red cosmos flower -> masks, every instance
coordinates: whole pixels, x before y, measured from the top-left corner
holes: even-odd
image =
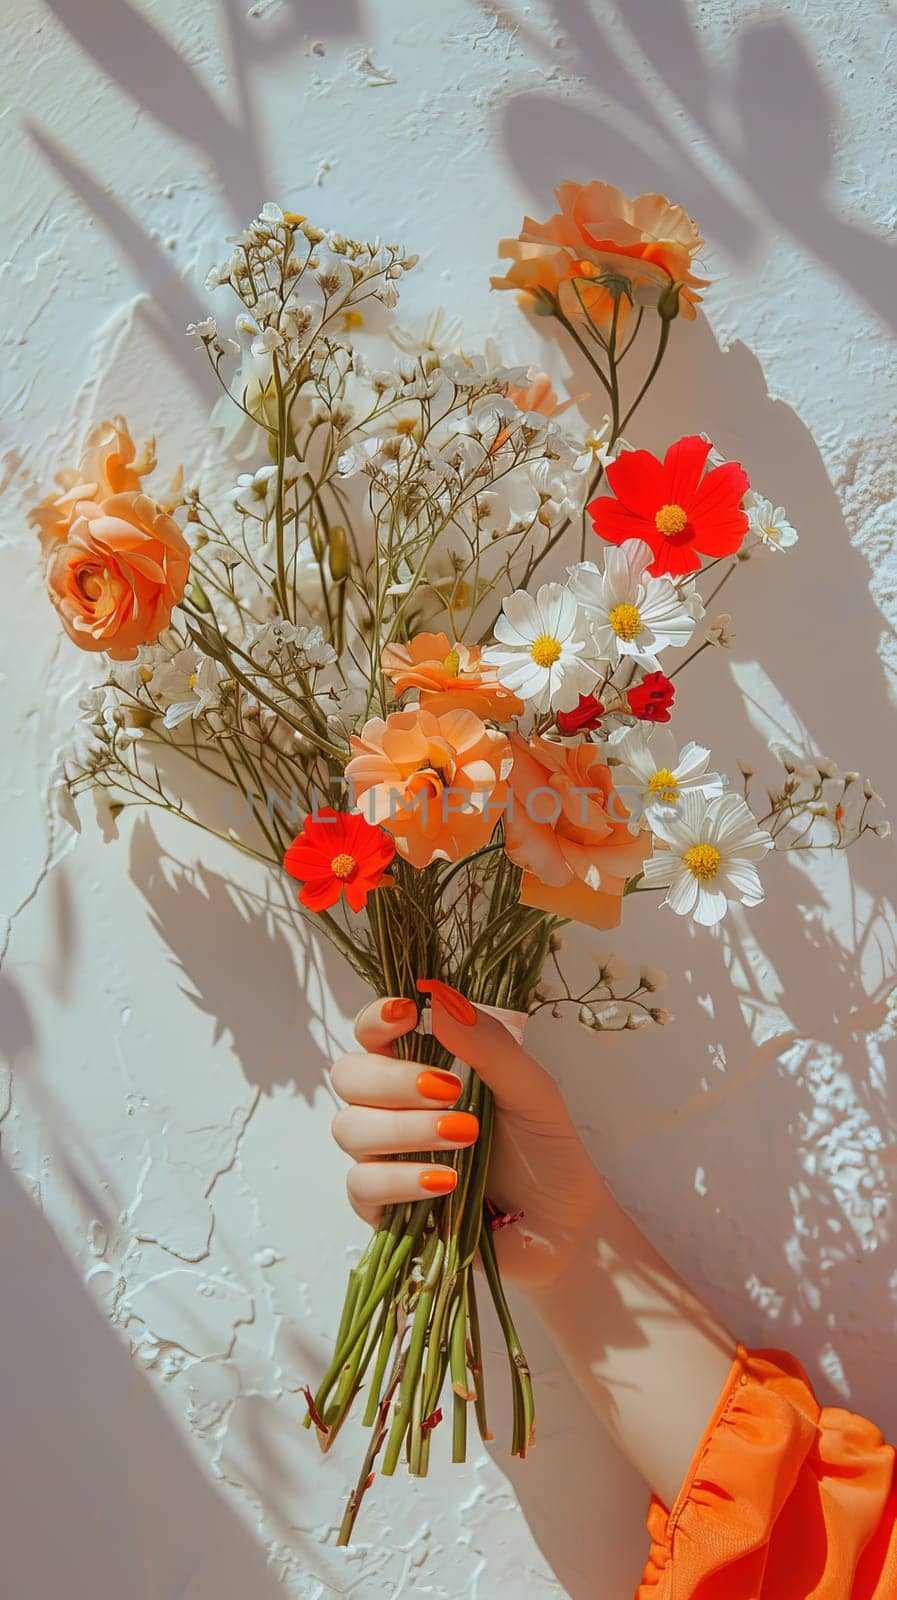
[[[581,694],[576,708],[568,712],[558,712],[556,717],[557,727],[562,735],[570,736],[580,732],[592,731],[598,727],[605,710],[604,705],[591,694],[585,695]]]
[[[670,722],[670,711],[675,695],[674,685],[662,672],[658,671],[645,675],[639,684],[627,689],[626,696],[630,711],[639,719],[654,722]]]
[[[733,554],[741,544],[749,522],[740,502],[751,485],[741,465],[731,461],[702,473],[711,445],[699,437],[691,435],[670,446],[662,463],[647,450],[623,451],[607,469],[606,477],[614,496],[601,496],[588,505],[596,533],[616,545],[631,539],[646,540],[656,558],[648,570],[653,575],[679,575],[700,569],[700,555],[715,557]]]
[[[333,906],[343,893],[349,907],[356,913],[364,908],[368,893],[380,883],[395,853],[395,842],[382,828],[372,825],[361,815],[324,808],[305,818],[303,829],[284,854],[285,871],[304,884],[297,898],[310,910],[318,912]]]

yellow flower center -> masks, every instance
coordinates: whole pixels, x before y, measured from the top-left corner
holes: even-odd
[[[139,670],[139,677],[142,684],[146,685],[151,681],[153,674],[152,669],[142,665]]]
[[[407,417],[401,419],[396,423],[395,428],[396,433],[405,436],[413,434],[418,424],[418,417]]]
[[[357,868],[357,860],[350,853],[339,853],[331,859],[331,871],[338,880],[347,880]]]
[[[687,850],[683,857],[683,862],[698,880],[702,882],[708,882],[716,876],[722,861],[721,853],[714,845],[707,843],[699,843]]]
[[[448,653],[444,659],[443,665],[446,672],[454,677],[458,676],[460,669],[460,658],[458,650],[453,647]]]
[[[532,660],[539,666],[543,668],[549,668],[558,661],[562,653],[562,644],[556,639],[546,634],[536,639],[532,645],[530,652]]]
[[[642,629],[642,619],[638,608],[634,605],[627,603],[621,603],[612,608],[609,614],[609,623],[617,637],[627,642],[634,640]]]
[[[593,278],[597,276],[599,272],[598,267],[590,260],[583,258],[578,261],[574,261],[573,266],[575,275],[588,278]]]
[[[679,792],[679,785],[676,776],[670,769],[660,768],[652,775],[649,782],[649,792],[664,802],[672,804],[677,800]]]
[[[198,673],[194,672],[189,675],[188,681],[189,687],[192,691],[194,689],[197,681],[197,674]]]
[[[688,514],[681,505],[674,503],[669,503],[661,506],[654,518],[655,526],[659,532],[667,536],[674,536],[680,534],[686,526],[688,521]]]

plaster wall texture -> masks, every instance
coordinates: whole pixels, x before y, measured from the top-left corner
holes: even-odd
[[[645,1490],[590,1421],[550,1345],[522,1312],[539,1388],[540,1443],[526,1464],[502,1454],[508,1411],[493,1341],[494,1446],[460,1472],[435,1459],[429,1482],[378,1484],[350,1555],[332,1548],[334,1511],[356,1468],[358,1434],[321,1459],[300,1421],[297,1387],[320,1370],[360,1228],[343,1201],[343,1159],[330,1143],[325,1061],[346,1044],[360,995],[323,952],[284,927],[258,874],[177,825],[137,818],[105,844],[88,816],[77,842],[49,819],[46,785],[92,667],[61,638],[48,608],[24,511],[98,415],[125,410],[138,437],[155,430],[164,465],[195,458],[212,395],[183,327],[210,308],[200,284],[223,243],[269,197],[352,233],[396,236],[423,254],[403,301],[414,313],[438,302],[463,318],[470,345],[495,334],[512,358],[538,361],[575,392],[587,386],[561,350],[529,329],[508,297],[487,294],[497,236],[548,210],[555,181],[601,175],[634,192],[659,187],[688,206],[707,234],[707,318],[675,331],[674,350],[640,423],[639,442],[659,447],[686,430],[707,430],[802,531],[797,551],[744,569],[731,654],[692,674],[682,732],[762,767],[771,737],[799,738],[872,776],[893,809],[895,785],[894,280],[895,19],[883,0],[663,0],[439,0],[193,0],[22,0],[7,20],[4,56],[3,477],[3,1058],[0,1064],[3,1478],[0,1535],[8,1600],[276,1600],[629,1596],[643,1560]],[[540,1017],[534,1029],[609,1180],[655,1241],[747,1342],[793,1347],[827,1396],[871,1413],[897,1436],[893,1359],[897,1289],[893,1232],[895,883],[892,848],[867,840],[850,860],[773,859],[763,908],[730,918],[715,938],[640,903],[613,947],[669,970],[674,1028],[607,1038]]]

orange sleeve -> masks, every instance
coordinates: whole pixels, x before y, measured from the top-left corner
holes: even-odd
[[[897,1595],[897,1488],[894,1452],[873,1424],[844,1410],[818,1405],[806,1374],[794,1358],[779,1351],[747,1351],[740,1345],[729,1376],[672,1510],[652,1499],[648,1520],[652,1550],[635,1600],[894,1600]]]

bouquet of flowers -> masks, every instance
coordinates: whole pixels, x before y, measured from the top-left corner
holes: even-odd
[[[556,325],[588,361],[604,404],[580,437],[545,375],[467,350],[439,319],[417,340],[394,317],[399,285],[417,260],[397,245],[353,240],[268,203],[207,281],[237,298],[233,338],[210,320],[190,326],[223,390],[211,432],[220,461],[252,458],[232,488],[147,490],[154,448],[137,452],[122,418],[97,426],[80,462],[36,510],[50,596],[70,640],[102,661],[56,792],[73,822],[78,794],[91,788],[112,818],[134,804],[172,811],[298,883],[299,909],[373,990],[419,1008],[431,993],[521,1013],[573,1003],[590,1029],[667,1023],[649,974],[621,993],[608,967],[579,995],[560,973],[558,931],[568,920],[613,929],[630,893],[655,893],[676,915],[715,925],[733,901],[754,906],[763,896],[757,867],[770,849],[842,849],[869,829],[873,790],[857,775],[783,751],[784,773],[755,814],[746,768],[741,793],[728,789],[702,745],[674,741],[669,724],[683,666],[728,641],[728,615],[709,613],[719,589],[754,554],[776,560],[798,538],[782,511],[753,491],[742,465],[721,459],[706,436],[681,438],[659,459],[624,436],[662,361],[675,323],[693,321],[704,282],[692,271],[702,238],[681,207],[596,182],[559,188],[559,214],[500,244],[509,270],[492,282]],[[361,1394],[370,1441],[339,1532],[346,1543],[375,1467],[426,1474],[432,1439],[449,1404],[452,1460],[464,1461],[470,1408],[488,1438],[478,1303],[485,1282],[506,1340],[514,1399],[512,1452],[524,1456],[535,1431],[531,1378],[496,1264],[495,1229],[516,1219],[498,1213],[487,1191],[493,1108],[488,1088],[471,1072],[459,1108],[479,1123],[479,1137],[430,1154],[426,1186],[382,1216],[350,1278],[330,1365],[307,1404],[304,1420],[327,1450]],[[190,763],[246,805],[240,824],[220,826],[181,797],[176,763]],[[450,1065],[426,1030],[413,1038],[414,1055],[437,1067]]]

